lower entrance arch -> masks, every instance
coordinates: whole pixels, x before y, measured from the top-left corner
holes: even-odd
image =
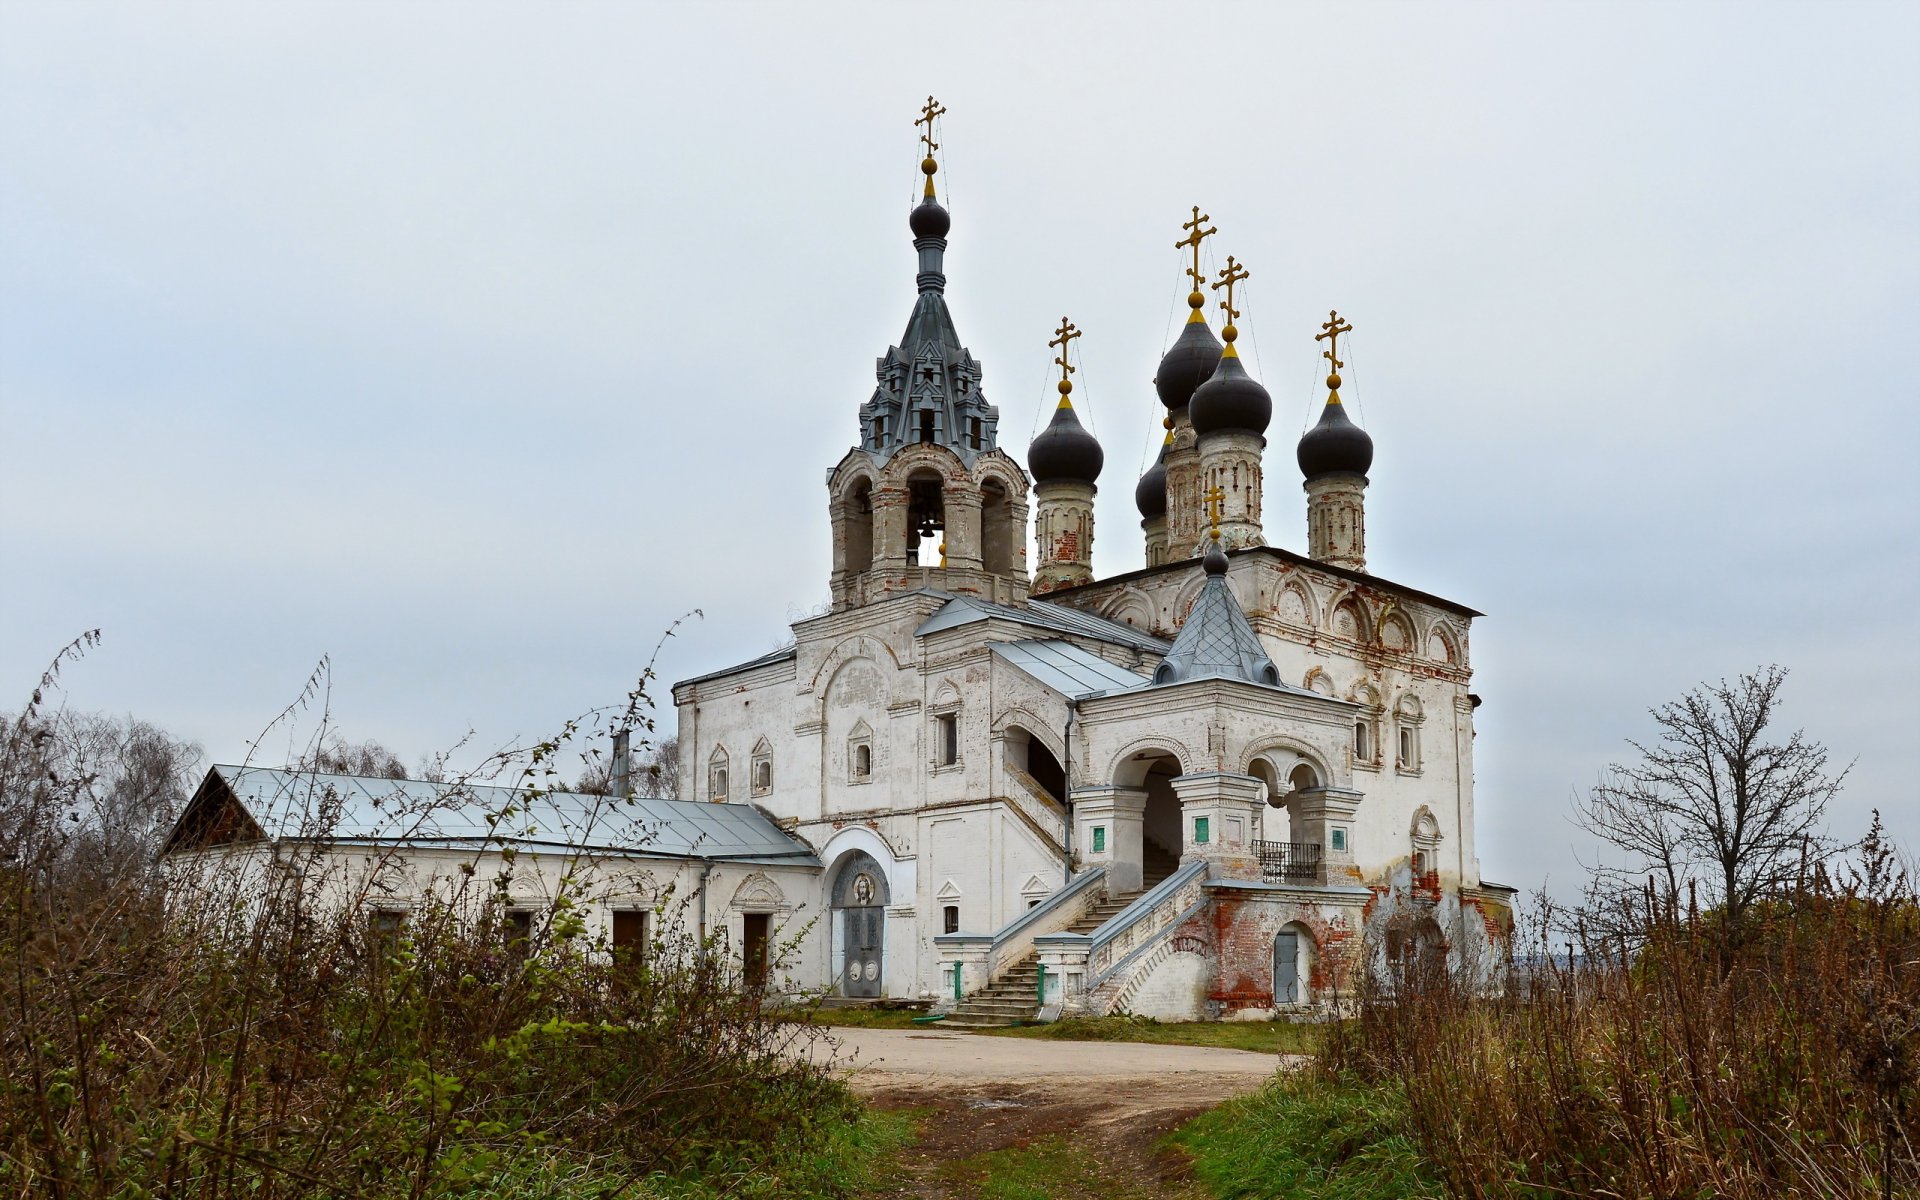
[[[1276,1008],[1306,1004],[1309,999],[1309,982],[1311,978],[1313,945],[1310,933],[1297,924],[1291,924],[1276,932],[1273,948],[1273,1003]]]
[[[884,908],[890,901],[886,876],[879,863],[865,852],[853,852],[842,863],[830,893],[836,939],[839,949],[837,977],[840,993],[849,997],[879,997],[884,995]]]

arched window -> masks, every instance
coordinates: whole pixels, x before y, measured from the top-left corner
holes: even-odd
[[[1418,698],[1410,692],[1401,697],[1395,708],[1396,746],[1396,767],[1401,773],[1416,774],[1421,770],[1422,760],[1420,737],[1420,727],[1423,721],[1423,712]]]
[[[862,720],[857,722],[848,737],[848,751],[847,766],[849,782],[856,784],[867,783],[873,776],[873,764],[872,732],[867,723]]]
[[[1370,724],[1366,719],[1356,720],[1354,727],[1353,752],[1356,763],[1369,763],[1373,761],[1373,749]]]
[[[728,773],[729,759],[723,747],[716,747],[709,759],[709,799],[717,802],[727,800],[729,786]]]

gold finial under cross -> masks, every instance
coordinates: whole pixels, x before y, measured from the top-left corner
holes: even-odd
[[[1193,263],[1187,272],[1193,285],[1188,304],[1197,312],[1204,304],[1204,296],[1201,289],[1206,280],[1200,269],[1200,255],[1201,245],[1205,238],[1218,232],[1213,227],[1201,228],[1211,219],[1209,215],[1202,214],[1197,206],[1192,206],[1193,218],[1181,226],[1188,231],[1188,236],[1175,243],[1176,249],[1191,247]]]
[[[1068,362],[1068,349],[1070,341],[1083,335],[1067,317],[1063,316],[1060,327],[1056,332],[1056,337],[1048,342],[1049,347],[1058,347],[1061,353],[1054,361],[1061,369],[1061,377],[1057,386],[1063,398],[1062,404],[1068,403],[1066,398],[1072,387],[1069,377],[1076,369]]]
[[[1336,311],[1330,311],[1330,320],[1321,326],[1324,332],[1314,336],[1316,341],[1329,340],[1329,347],[1322,355],[1330,362],[1334,380],[1329,386],[1338,388],[1337,373],[1344,364],[1337,357],[1337,340],[1340,335],[1352,331],[1353,326],[1342,319]]]
[[[1216,540],[1220,537],[1219,530],[1221,518],[1221,506],[1225,497],[1224,491],[1216,484],[1203,497],[1206,502],[1211,530],[1211,536]]]
[[[1213,290],[1226,289],[1226,296],[1221,306],[1226,315],[1226,322],[1222,338],[1231,343],[1237,335],[1234,323],[1240,313],[1233,303],[1235,285],[1249,278],[1251,274],[1229,254],[1226,267],[1219,272],[1219,279],[1211,285]]]

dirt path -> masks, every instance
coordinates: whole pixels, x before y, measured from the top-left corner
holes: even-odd
[[[901,1175],[888,1196],[958,1198],[979,1194],[951,1165],[985,1152],[1025,1148],[1056,1134],[1099,1164],[1099,1179],[1058,1194],[1091,1198],[1188,1195],[1184,1160],[1156,1149],[1163,1135],[1189,1118],[1268,1081],[1286,1061],[1275,1056],[1228,1049],[1115,1042],[1046,1041],[927,1030],[834,1029],[835,1065],[847,1072],[851,1086],[883,1107],[929,1110],[919,1141],[901,1161]]]

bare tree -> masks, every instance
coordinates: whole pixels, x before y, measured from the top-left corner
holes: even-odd
[[[44,814],[59,821],[57,843],[65,860],[115,867],[144,862],[152,857],[196,785],[203,749],[135,716],[57,710],[35,715],[17,739],[22,753],[8,755],[9,769],[0,783],[11,809],[31,791],[40,801]],[[0,717],[8,728],[17,724],[16,719]]]
[[[1798,729],[1783,738],[1770,732],[1788,671],[1768,665],[1729,682],[1698,686],[1680,699],[1650,709],[1659,734],[1652,743],[1631,742],[1639,760],[1608,767],[1601,781],[1575,806],[1579,825],[1627,854],[1628,862],[1596,868],[1597,894],[1631,895],[1651,874],[1666,906],[1678,907],[1684,889],[1705,888],[1704,903],[1720,909],[1730,941],[1736,941],[1753,904],[1790,886],[1811,852],[1827,849],[1823,814],[1851,768],[1828,775],[1828,750]]]
[[[408,770],[397,754],[382,744],[372,739],[353,744],[336,734],[332,739],[318,746],[301,764],[301,769],[324,773],[394,779],[408,779]]]
[[[637,795],[656,798],[674,799],[677,795],[680,776],[680,755],[677,733],[661,741],[641,755],[633,774],[633,788]]]

